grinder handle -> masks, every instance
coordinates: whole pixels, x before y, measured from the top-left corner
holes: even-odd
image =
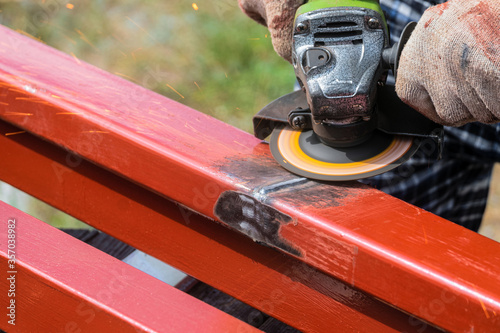
[[[417,24],[416,22],[409,22],[403,30],[400,39],[398,43],[393,45],[392,47],[388,48],[383,51],[382,56],[383,66],[388,69],[392,69],[394,77],[395,79],[397,76],[397,71],[402,51],[409,39]]]

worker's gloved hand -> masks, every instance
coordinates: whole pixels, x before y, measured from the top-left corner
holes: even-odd
[[[477,121],[485,123],[500,122],[500,0],[451,0],[443,4],[429,8],[422,17],[403,51],[399,65],[396,86],[397,93],[402,100],[429,118],[444,125],[459,126],[468,122]]]
[[[272,40],[275,51],[283,58],[291,62],[292,31],[295,14],[297,10],[306,0],[238,0],[241,8],[249,17],[262,24],[268,27]]]

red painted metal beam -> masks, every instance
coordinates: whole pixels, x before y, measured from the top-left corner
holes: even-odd
[[[255,332],[259,330],[116,259],[0,201],[0,263],[6,273],[0,281],[3,314],[0,323],[0,328],[8,332],[201,332]]]
[[[457,331],[489,330],[500,326],[500,258],[499,244],[368,187],[355,183],[327,185],[298,178],[281,170],[271,158],[267,146],[249,135],[177,103],[101,71],[5,29],[1,29],[0,44],[0,82],[3,99],[0,105],[0,118],[72,151],[150,190],[242,232],[254,239],[275,247],[324,272],[406,311],[446,329]],[[265,227],[257,222],[266,220]]]
[[[67,152],[29,134],[0,136],[0,154],[5,157],[1,161],[0,178],[33,195],[120,239],[237,298],[305,332],[330,332],[333,323],[340,332],[418,332],[425,328],[425,333],[436,332],[433,328],[344,283],[314,269],[291,257],[255,243],[248,238],[187,210],[179,208],[176,204],[121,178],[86,161],[80,161]],[[20,130],[0,120],[0,133],[16,133]]]

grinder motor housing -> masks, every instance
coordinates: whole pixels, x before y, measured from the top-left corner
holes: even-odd
[[[311,124],[314,131],[325,144],[332,146],[356,145],[368,138],[377,125],[376,98],[378,84],[384,84],[388,69],[382,60],[385,49],[389,49],[389,32],[382,12],[376,0],[352,0],[348,1],[312,1],[304,5],[298,10],[294,26],[292,62],[299,83],[306,94],[311,114]],[[352,7],[357,4],[361,7]]]

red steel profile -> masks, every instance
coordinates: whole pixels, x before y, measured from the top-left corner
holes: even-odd
[[[168,200],[84,160],[80,160],[66,151],[27,133],[21,135],[0,135],[0,153],[5,157],[0,172],[0,178],[60,208],[99,229],[118,238],[243,301],[305,332],[330,332],[333,326],[341,332],[418,332],[424,329],[428,333],[437,331],[428,325],[362,292],[287,255],[255,243],[251,239],[180,207]],[[0,133],[17,133],[19,129],[0,121]],[[261,317],[245,319],[258,323]]]
[[[268,145],[241,131],[180,104],[88,65],[2,27],[0,41],[0,118],[22,130],[33,134],[78,155],[147,190],[177,203],[184,219],[193,217],[193,211],[238,231],[252,239],[275,248],[325,275],[339,280],[353,288],[444,329],[455,331],[493,331],[500,325],[500,245],[495,242],[422,210],[356,182],[328,185],[294,176],[281,169],[270,156]],[[71,211],[74,216],[86,215],[92,220],[92,206],[84,206],[88,197],[67,190],[65,169],[59,164],[52,172],[60,183],[43,184],[66,190],[64,196],[55,194],[52,204],[62,208],[72,205],[66,202],[80,197],[79,208],[91,212]],[[37,178],[30,184],[22,178],[39,166],[31,162],[16,176],[1,175],[15,185],[48,201],[41,189],[33,190],[44,182]],[[120,231],[102,225],[102,229],[130,242],[145,235],[119,236]],[[72,155],[65,162],[74,169],[80,161]],[[110,212],[118,210],[120,206],[109,207]],[[132,221],[141,224],[149,221]]]
[[[3,314],[0,326],[6,332],[225,332],[260,332],[259,330],[116,259],[0,201],[0,262],[6,273],[0,281]]]

